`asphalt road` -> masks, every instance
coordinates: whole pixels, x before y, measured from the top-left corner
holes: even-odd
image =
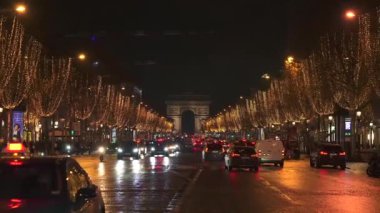
[[[200,153],[188,153],[169,157],[146,158],[139,160],[116,160],[115,156],[107,156],[105,163],[100,163],[96,157],[78,157],[77,159],[82,166],[90,175],[94,183],[100,187],[105,201],[107,212],[380,212],[380,179],[367,177],[364,171],[367,166],[363,163],[348,163],[349,168],[344,171],[327,167],[319,169],[310,168],[307,159],[295,161],[286,161],[283,169],[269,165],[262,165],[258,173],[251,172],[244,170],[225,171],[223,162],[202,162]]]

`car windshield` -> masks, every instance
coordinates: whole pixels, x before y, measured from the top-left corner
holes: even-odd
[[[61,194],[61,185],[58,176],[58,170],[52,166],[40,165],[19,165],[15,166],[9,165],[0,165],[0,198],[46,198],[54,196],[57,196]]]
[[[256,154],[255,150],[253,148],[243,147],[235,147],[234,150],[235,153],[250,155],[252,154]]]
[[[137,145],[133,142],[124,142],[126,143],[121,143],[121,146],[125,148],[126,149],[131,149],[135,147]]]
[[[328,151],[331,152],[341,152],[342,150],[342,148],[338,146],[322,146],[322,150]]]

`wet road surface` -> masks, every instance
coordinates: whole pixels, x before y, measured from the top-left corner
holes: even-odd
[[[116,160],[115,156],[107,156],[105,163],[100,163],[96,157],[78,157],[78,161],[91,177],[94,183],[100,187],[105,201],[107,212],[261,212],[380,212],[380,179],[370,178],[365,175],[365,163],[348,163],[349,169],[344,171],[327,167],[319,169],[311,168],[307,160],[291,161],[286,161],[283,169],[269,165],[261,166],[260,171],[256,173],[243,170],[225,171],[223,162],[202,162],[200,153],[187,153],[176,156],[149,158],[137,160]]]

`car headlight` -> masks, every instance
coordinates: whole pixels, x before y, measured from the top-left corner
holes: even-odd
[[[67,145],[66,148],[67,150],[71,150],[71,146],[69,145]]]
[[[164,151],[168,151],[169,150],[167,146],[166,148],[165,146]]]
[[[136,149],[135,147],[133,150],[134,153],[137,153],[138,151],[137,147]]]
[[[103,147],[99,147],[98,150],[99,153],[104,153],[105,152],[105,148]]]
[[[119,148],[117,149],[118,153],[122,153],[123,151],[123,149],[121,148]]]
[[[155,151],[155,148],[153,147],[152,146],[151,151]]]

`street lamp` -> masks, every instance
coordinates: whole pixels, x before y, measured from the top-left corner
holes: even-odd
[[[288,56],[286,62],[291,63],[295,62],[294,61],[294,57],[292,56]]]
[[[356,16],[356,15],[355,11],[351,10],[347,10],[345,13],[345,15],[346,19],[351,20],[355,18]]]
[[[331,143],[332,141],[332,125],[333,117],[331,114],[329,117],[328,115],[329,125],[329,137]]]
[[[84,53],[80,53],[78,56],[78,59],[82,61],[84,61],[86,59],[86,55]]]
[[[369,127],[370,125],[370,145],[373,146],[373,124],[374,126],[373,122],[370,122]]]
[[[25,4],[16,4],[14,9],[17,14],[25,14],[27,10],[27,8]]]
[[[269,80],[271,78],[269,74],[266,73],[262,75],[261,78],[267,80]]]
[[[360,124],[360,118],[362,114],[362,112],[360,111],[356,111],[356,115],[357,121],[355,130],[356,132],[358,141],[360,146],[362,145],[361,140],[361,136],[359,132]]]

